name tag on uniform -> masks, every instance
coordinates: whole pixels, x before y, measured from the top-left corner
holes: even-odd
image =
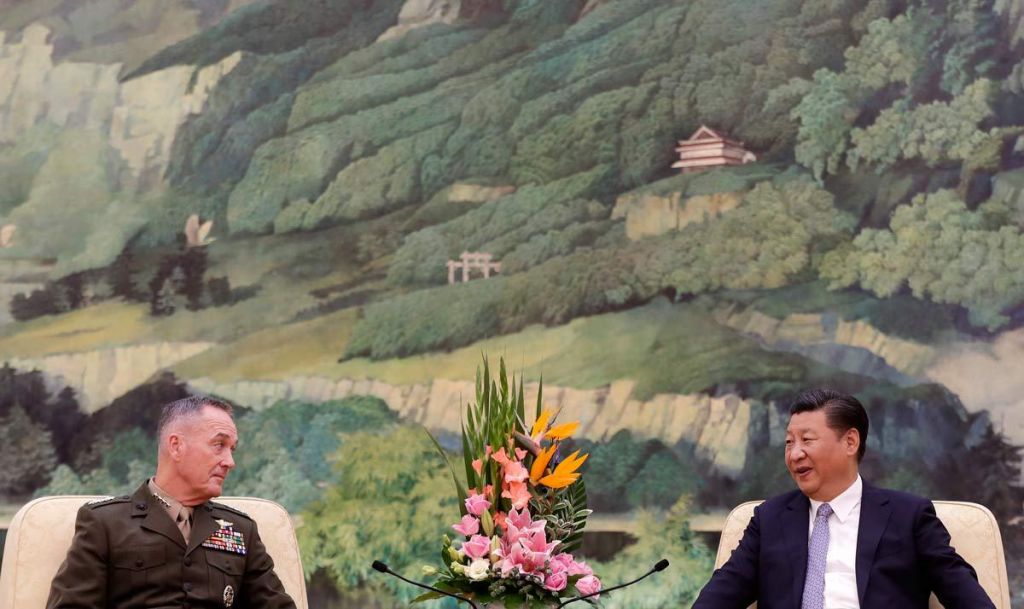
[[[217,520],[220,528],[210,535],[200,546],[203,547],[225,551],[243,555],[247,552],[243,536],[240,532],[233,530],[233,523],[223,520]]]

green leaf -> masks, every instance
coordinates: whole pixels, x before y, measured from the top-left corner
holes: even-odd
[[[431,591],[420,595],[411,600],[413,604],[427,601],[445,598],[445,595],[435,592]]]
[[[501,388],[501,392],[503,397],[508,397],[509,386],[504,358],[503,357],[499,359],[499,380]]]
[[[424,431],[430,439],[433,444],[444,460],[448,467],[459,498],[459,507],[461,516],[466,515],[467,511],[465,507],[465,501],[467,497],[466,493],[457,477],[456,473],[447,455],[439,443],[427,429],[423,427]]]
[[[542,399],[543,385],[543,375],[541,375],[539,383],[537,396],[535,417],[539,418],[541,415],[543,407]]]
[[[461,437],[462,441],[464,464],[468,483],[470,483],[473,479],[475,472],[472,467],[473,451],[471,450],[470,441],[467,435],[465,425],[463,425]]]
[[[489,365],[485,356],[483,373],[479,380],[480,380],[482,388],[482,393],[478,389],[477,404],[482,406],[490,403],[490,389],[491,383]]]
[[[525,397],[523,379],[525,375],[521,375],[519,380],[519,384],[515,410],[517,417],[517,426],[519,432],[526,434],[525,422]]]

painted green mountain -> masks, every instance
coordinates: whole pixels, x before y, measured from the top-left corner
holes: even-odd
[[[532,382],[542,376],[559,404],[589,417],[583,441],[611,447],[616,436],[640,457],[620,477],[637,476],[634,499],[660,484],[656,464],[669,463],[701,509],[771,491],[786,481],[774,463],[786,401],[807,385],[832,385],[864,395],[878,431],[873,476],[894,486],[961,497],[982,496],[1007,522],[1020,511],[1018,444],[1024,443],[1024,329],[1024,12],[1005,0],[446,0],[257,0],[93,0],[77,2],[9,2],[0,13],[0,300],[0,356],[52,393],[73,388],[45,409],[68,408],[73,396],[93,429],[137,420],[123,414],[170,387],[216,393],[301,427],[287,411],[373,395],[406,420],[450,432],[459,426],[452,406],[469,395],[480,354],[503,355]],[[745,147],[755,162],[679,174],[677,144],[704,127]],[[62,479],[85,479],[100,449],[57,443],[49,458],[69,466]],[[448,268],[464,252],[485,252],[502,267],[487,279]],[[380,403],[359,404],[374,425],[387,419]],[[286,480],[288,494],[301,484],[273,469],[265,478]],[[624,497],[626,481],[604,495]]]

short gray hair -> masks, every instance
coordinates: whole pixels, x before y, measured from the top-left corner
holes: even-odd
[[[233,407],[226,402],[207,396],[190,396],[165,404],[162,408],[157,430],[157,436],[162,437],[165,430],[173,423],[181,419],[197,416],[204,407],[208,406],[222,410],[230,415],[233,415]]]

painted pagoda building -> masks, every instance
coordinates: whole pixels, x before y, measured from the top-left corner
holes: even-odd
[[[680,140],[676,150],[679,155],[679,160],[672,165],[673,168],[679,168],[683,173],[687,173],[715,167],[733,165],[740,165],[757,161],[757,156],[744,148],[742,143],[723,136],[703,124],[689,139]]]

